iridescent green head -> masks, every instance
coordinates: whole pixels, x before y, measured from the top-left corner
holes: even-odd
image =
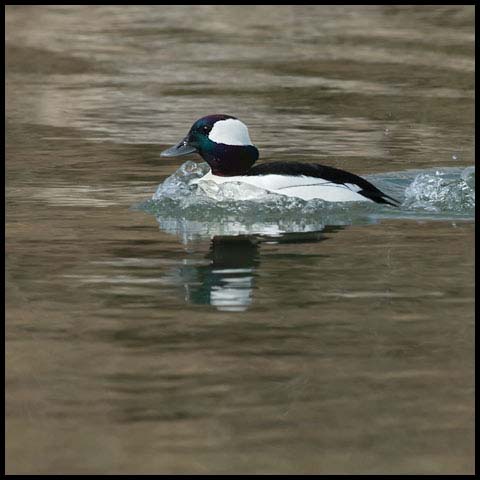
[[[214,175],[229,176],[243,175],[247,172],[259,157],[258,149],[252,143],[249,136],[248,129],[245,124],[236,118],[228,115],[218,114],[203,117],[196,121],[192,126],[186,137],[176,145],[162,152],[160,156],[173,157],[185,155],[196,152],[209,164]]]

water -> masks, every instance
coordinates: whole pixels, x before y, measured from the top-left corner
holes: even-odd
[[[474,7],[210,6],[8,7],[6,11],[7,100],[6,227],[6,473],[473,473],[473,370],[474,218]],[[360,174],[403,202],[399,209],[374,204],[342,205],[273,197],[250,191],[243,202],[234,201],[235,186],[222,189],[214,202],[187,183],[206,169],[197,158],[163,159],[158,152],[179,140],[198,117],[221,111],[243,119],[264,160],[321,162]]]

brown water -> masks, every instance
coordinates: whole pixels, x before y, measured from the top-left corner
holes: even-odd
[[[176,235],[151,213],[132,207],[150,198],[160,183],[177,169],[182,159],[159,159],[160,150],[180,139],[194,120],[208,113],[225,112],[244,120],[264,159],[318,161],[362,174],[473,166],[474,7],[350,7],[304,6],[12,7],[6,8],[7,102],[6,319],[6,473],[230,473],[473,473],[474,355],[474,224],[472,212],[441,213],[432,219],[416,210],[409,216],[386,214],[375,222],[334,223],[318,232],[260,236],[249,223],[245,235]]]

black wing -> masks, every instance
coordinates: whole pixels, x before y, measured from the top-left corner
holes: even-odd
[[[245,175],[250,176],[272,174],[294,176],[305,176],[321,178],[337,184],[354,184],[361,188],[357,193],[377,203],[388,204],[394,206],[398,206],[400,202],[384,193],[368,181],[356,175],[343,170],[323,165],[294,162],[272,162],[257,165],[252,167]]]

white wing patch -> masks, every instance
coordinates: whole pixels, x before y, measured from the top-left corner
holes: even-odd
[[[358,192],[362,190],[362,188],[355,184],[348,183],[344,184],[344,185],[352,191],[354,192]]]
[[[238,119],[227,119],[225,120],[220,120],[215,123],[209,134],[209,139],[217,143],[220,143],[228,145],[252,145],[246,125]]]
[[[371,201],[371,200],[357,193],[361,188],[354,184],[337,184],[321,178],[302,176],[292,176],[271,174],[255,176],[238,176],[226,177],[216,176],[209,172],[203,177],[191,183],[212,182],[216,184],[221,184],[229,182],[239,182],[244,183],[275,193],[291,197],[296,197],[305,200],[319,199],[332,202],[365,201]]]

